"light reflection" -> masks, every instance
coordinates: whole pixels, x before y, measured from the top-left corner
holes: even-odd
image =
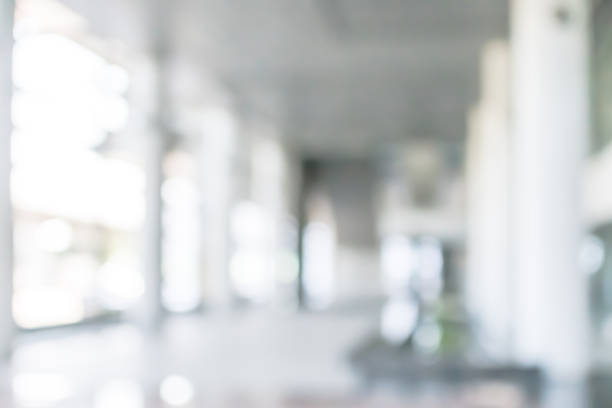
[[[193,384],[186,378],[178,375],[171,375],[165,378],[164,378],[160,385],[160,396],[163,401],[172,406],[182,406],[188,404],[194,399],[195,391]]]
[[[261,245],[265,239],[269,238],[270,227],[269,229],[270,222],[264,209],[259,205],[253,202],[242,202],[236,206],[231,215],[231,221],[232,237],[238,246],[252,247]]]
[[[309,306],[316,309],[326,307],[333,301],[335,294],[335,259],[336,241],[335,232],[328,224],[321,222],[311,222],[306,227],[304,233],[303,255],[304,259],[304,286]]]
[[[383,281],[385,292],[389,295],[407,293],[410,286],[412,274],[417,260],[413,250],[412,242],[405,235],[399,234],[386,237],[383,241],[381,247],[381,258],[383,277]]]
[[[237,294],[252,301],[263,302],[269,299],[275,288],[274,273],[274,250],[272,238],[271,218],[266,210],[257,203],[247,201],[238,204],[231,213],[231,235],[234,249],[230,259],[229,269],[233,287]]]
[[[380,328],[382,337],[389,343],[398,345],[407,341],[414,331],[417,324],[419,307],[416,301],[410,297],[397,297],[389,300],[384,306],[382,311]]]
[[[231,256],[229,268],[234,290],[240,295],[245,297],[253,301],[265,301],[268,297],[272,289],[270,275],[271,269],[271,265],[268,258],[261,252],[255,249],[242,249]]]
[[[163,216],[163,269],[162,302],[167,310],[178,313],[194,310],[201,302],[200,251],[200,200],[198,187],[196,181],[196,168],[193,157],[183,150],[175,150],[167,154],[164,161],[164,171],[167,177],[162,186],[162,198],[164,203]]]
[[[52,373],[21,373],[14,376],[12,383],[12,388],[16,401],[23,406],[28,407],[52,407],[71,396],[74,392],[74,383],[68,378],[60,374]]]
[[[94,408],[145,408],[145,402],[144,393],[141,386],[135,381],[118,379],[105,384],[96,394],[94,398]]]

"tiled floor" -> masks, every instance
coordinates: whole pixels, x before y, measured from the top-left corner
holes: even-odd
[[[0,367],[0,408],[48,407],[71,408],[253,407],[322,408],[416,407],[431,408],[437,407],[510,408],[528,406],[520,389],[498,381],[482,381],[457,388],[439,384],[421,385],[416,389],[393,386],[365,387],[348,363],[347,352],[376,325],[376,315],[278,315],[250,314],[219,315],[208,317],[178,317],[168,320],[158,332],[146,334],[132,326],[121,324],[75,329],[54,334],[38,333],[21,339],[10,362]],[[566,392],[547,406],[581,408],[582,403]]]

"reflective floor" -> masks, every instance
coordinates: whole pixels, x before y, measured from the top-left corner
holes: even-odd
[[[504,408],[537,406],[527,400],[522,390],[510,384],[493,380],[476,382],[458,387],[439,383],[421,384],[417,387],[379,384],[365,384],[348,364],[347,353],[359,339],[369,334],[376,323],[376,315],[277,315],[250,313],[201,318],[193,316],[177,317],[168,320],[158,332],[146,334],[127,324],[117,324],[29,334],[20,338],[10,364],[2,366],[0,386],[0,407],[12,408],[41,407],[146,408],[171,407],[480,407]],[[541,406],[578,408],[585,405],[583,394],[568,387],[548,393]]]

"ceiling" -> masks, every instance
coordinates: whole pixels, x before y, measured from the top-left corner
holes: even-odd
[[[505,36],[507,31],[507,3],[502,0],[326,0],[291,1],[269,0],[234,2],[219,0],[184,0],[173,9],[172,51],[175,56],[211,70],[230,90],[243,114],[257,113],[270,116],[282,126],[283,132],[305,152],[315,155],[334,153],[359,155],[379,148],[385,142],[397,142],[416,137],[425,137],[460,143],[464,137],[466,111],[478,96],[478,73],[480,49],[487,40]]]
[[[338,155],[365,156],[386,146],[417,138],[431,138],[456,148],[464,141],[466,113],[478,96],[478,73],[480,49],[487,40],[507,36],[507,0],[262,0],[253,1],[201,0],[155,0],[162,12],[159,19],[147,19],[145,13],[151,13],[151,3],[144,0],[63,0],[91,19],[100,31],[121,36],[123,40],[146,43],[147,34],[158,33],[166,44],[172,69],[173,105],[206,97],[204,87],[198,86],[200,77],[214,78],[230,95],[234,109],[243,117],[264,117],[277,125],[283,135],[306,156]]]

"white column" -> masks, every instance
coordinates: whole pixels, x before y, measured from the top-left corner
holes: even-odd
[[[229,275],[229,229],[230,225],[229,221],[233,195],[234,177],[233,161],[236,144],[236,127],[235,120],[231,113],[222,108],[211,108],[204,112],[201,125],[202,141],[199,157],[201,177],[201,189],[203,209],[203,274],[202,285],[203,302],[206,306],[216,309],[225,309],[231,304],[231,293]]]
[[[11,115],[12,77],[12,61],[14,4],[12,0],[0,0],[0,62],[0,112],[0,356],[10,352],[13,326],[11,303],[12,299],[13,255],[12,230],[12,211],[10,193],[10,180],[11,156],[10,140],[12,129]]]
[[[163,259],[163,207],[161,195],[163,179],[163,163],[169,138],[169,119],[172,106],[169,91],[169,75],[168,68],[170,32],[171,28],[167,2],[160,0],[154,0],[151,5],[151,13],[148,17],[151,52],[151,57],[146,74],[138,81],[140,98],[150,97],[150,101],[140,100],[145,118],[143,148],[143,158],[146,181],[145,194],[145,214],[143,230],[143,252],[144,292],[140,306],[138,321],[143,328],[156,329],[161,321],[163,311],[161,291],[162,287]]]
[[[466,249],[467,253],[466,298],[476,337],[478,351],[494,361],[504,361],[510,357],[511,297],[510,283],[509,208],[509,170],[510,150],[508,130],[508,110],[509,64],[507,43],[494,40],[483,49],[481,71],[481,100],[469,116],[466,165],[467,209],[467,232]]]
[[[581,173],[589,129],[588,70],[588,39],[589,13],[587,0],[514,0],[512,9],[513,93],[513,186],[515,298],[515,349],[518,360],[523,363],[541,365],[552,378],[579,379],[587,372],[589,364],[589,333],[587,298],[587,279],[578,269],[578,247],[582,235],[581,202]]]
[[[144,143],[144,167],[146,179],[145,202],[145,215],[143,231],[144,246],[143,257],[143,265],[145,289],[139,318],[140,324],[147,328],[155,328],[161,320],[162,309],[161,298],[162,272],[162,212],[161,189],[163,180],[162,167],[165,148],[164,137],[160,129],[152,129]]]
[[[250,155],[250,167],[249,171],[250,179],[251,199],[262,207],[262,215],[266,217],[266,231],[261,231],[262,238],[265,242],[262,246],[268,266],[266,272],[266,283],[269,299],[273,302],[280,302],[283,294],[280,290],[278,278],[282,272],[281,259],[279,255],[283,249],[282,234],[283,223],[288,216],[288,204],[286,187],[288,174],[288,167],[286,161],[286,151],[273,130],[263,128],[252,131]]]
[[[162,212],[161,187],[163,179],[162,166],[166,144],[162,121],[159,116],[160,109],[158,95],[159,72],[154,59],[143,58],[134,62],[130,70],[135,73],[131,82],[130,102],[133,107],[131,114],[129,133],[133,135],[141,155],[141,162],[145,179],[144,202],[144,215],[141,233],[141,263],[144,286],[144,293],[137,305],[130,312],[130,319],[136,324],[144,328],[151,329],[155,328],[160,321],[162,311],[161,296],[162,260]]]

